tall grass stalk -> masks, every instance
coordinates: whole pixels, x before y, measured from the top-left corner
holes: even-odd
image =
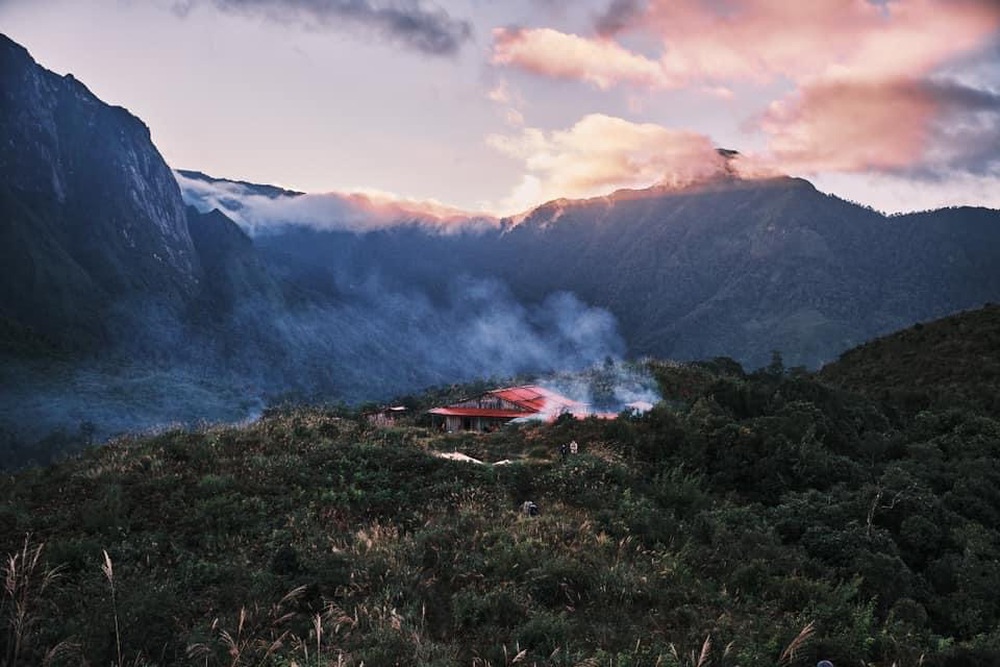
[[[122,652],[122,648],[120,626],[117,604],[115,579],[114,574],[113,563],[107,551],[102,549],[104,560],[102,567],[102,571],[109,584],[110,588],[115,631],[117,663],[118,667],[124,667]]]
[[[30,535],[27,535],[20,551],[8,555],[3,567],[3,597],[0,601],[0,607],[9,633],[4,664],[13,667],[18,664],[33,627],[40,619],[39,611],[42,593],[61,576],[61,568],[43,568],[41,564],[44,542],[32,547]]]
[[[800,649],[804,647],[812,638],[815,633],[815,622],[811,621],[801,629],[797,636],[786,646],[779,657],[779,665],[789,665],[795,660]]]

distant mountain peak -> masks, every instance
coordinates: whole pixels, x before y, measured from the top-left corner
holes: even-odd
[[[176,173],[188,179],[199,181],[209,184],[231,184],[239,186],[253,194],[264,196],[273,199],[280,197],[291,197],[300,196],[306,193],[283,188],[277,186],[233,179],[215,177],[200,171],[183,169],[173,169]]]

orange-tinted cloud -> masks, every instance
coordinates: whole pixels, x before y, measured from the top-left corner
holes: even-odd
[[[458,227],[468,224],[496,224],[496,220],[490,216],[480,213],[474,213],[432,200],[418,200],[401,197],[392,193],[377,191],[367,191],[341,195],[325,195],[342,197],[359,210],[369,215],[370,226],[391,226],[402,223],[417,222],[446,230],[450,227]]]
[[[517,136],[495,135],[488,139],[489,144],[501,152],[522,161],[526,172],[522,181],[501,207],[510,212],[520,211],[548,200],[563,197],[576,198],[603,195],[622,188],[641,188],[657,184],[680,187],[727,172],[727,162],[716,150],[709,138],[697,133],[670,129],[654,124],[639,124],[601,114],[592,114],[584,117],[568,130],[549,132],[527,127]]]
[[[501,30],[494,33],[493,63],[515,67],[538,75],[583,81],[605,90],[619,84],[647,89],[691,87],[733,98],[730,82],[791,82],[795,88],[785,99],[774,102],[747,127],[768,136],[768,150],[758,158],[756,168],[776,168],[792,172],[946,170],[981,173],[1000,168],[1000,114],[995,92],[940,77],[947,67],[1000,38],[1000,2],[993,0],[819,0],[797,3],[775,0],[614,0],[595,26],[595,37],[572,35],[546,29]],[[615,38],[630,31],[656,37],[663,46],[658,56],[633,53]]]
[[[658,0],[651,5],[649,20],[666,44],[663,60],[667,68],[685,72],[694,77],[712,80],[770,78],[781,75],[795,80],[837,72],[872,77],[919,74],[976,46],[1000,27],[1000,5],[990,0],[897,0],[880,5],[864,0],[812,0],[795,4],[779,0],[743,0],[737,3],[711,3],[700,0]]]
[[[772,103],[762,118],[760,127],[771,136],[769,148],[775,160],[792,172],[884,170],[901,168],[919,161],[926,143],[930,124],[937,112],[936,104],[916,88],[903,82],[888,83],[879,82],[826,82],[805,87],[793,98]]]
[[[691,83],[736,80],[766,80],[781,76],[797,80],[834,73],[870,76],[912,76],[924,72],[979,45],[1000,27],[1000,4],[994,0],[894,0],[881,5],[864,0],[812,0],[793,4],[783,0],[742,0],[738,3],[700,0],[653,0],[643,12],[629,2],[628,23],[615,27],[653,34],[662,40],[663,52],[656,59],[632,52],[608,36],[583,37],[546,29],[500,30],[494,31],[493,63],[516,67],[540,75],[585,81],[604,89],[620,84],[648,87],[674,87]]]
[[[603,90],[622,82],[643,87],[663,87],[669,85],[664,70],[659,62],[631,52],[610,39],[590,39],[546,28],[521,30],[498,28],[493,31],[494,41],[492,60],[494,64],[511,65],[548,77],[585,81]]]

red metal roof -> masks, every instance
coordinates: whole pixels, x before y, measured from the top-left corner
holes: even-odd
[[[520,417],[528,416],[528,413],[518,411],[497,409],[472,408],[458,407],[444,407],[440,408],[435,408],[428,411],[431,414],[446,416],[477,417],[512,419]]]
[[[528,411],[535,413],[572,411],[584,408],[583,404],[572,400],[539,386],[527,385],[490,391],[489,394],[494,395],[517,405]]]
[[[514,419],[520,417],[544,416],[550,419],[554,419],[563,413],[568,412],[578,416],[585,416],[588,412],[587,406],[539,386],[533,385],[526,385],[489,391],[485,395],[494,396],[517,406],[517,410],[491,408],[465,407],[458,404],[431,409],[428,413],[443,416],[479,417]]]

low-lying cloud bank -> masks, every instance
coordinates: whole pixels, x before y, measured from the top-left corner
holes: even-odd
[[[245,183],[205,177],[175,170],[174,174],[186,203],[204,213],[217,208],[253,236],[290,226],[303,226],[321,230],[364,232],[398,226],[418,224],[439,233],[446,233],[495,228],[499,223],[496,217],[463,211],[431,200],[410,200],[379,192],[305,194]]]

